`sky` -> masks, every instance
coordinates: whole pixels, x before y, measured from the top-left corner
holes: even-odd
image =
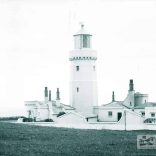
[[[98,105],[104,104],[110,102],[112,91],[115,91],[115,96],[116,100],[124,100],[128,92],[129,79],[133,79],[135,91],[149,94],[149,101],[156,101],[156,35],[156,1],[148,0],[1,0],[0,3],[0,116],[26,115],[24,101],[35,100],[44,100],[44,87],[47,86],[52,92],[52,99],[55,100],[56,96],[56,88],[60,88],[61,103],[69,104],[69,92],[70,72],[69,51],[73,50],[74,45],[73,36],[80,28],[80,22],[84,22],[85,29],[93,35],[92,46],[98,53],[97,67],[98,93]]]

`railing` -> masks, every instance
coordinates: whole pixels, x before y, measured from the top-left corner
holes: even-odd
[[[69,58],[70,61],[77,60],[97,60],[97,57],[86,57],[88,56],[84,57],[85,56],[81,57],[73,57]]]

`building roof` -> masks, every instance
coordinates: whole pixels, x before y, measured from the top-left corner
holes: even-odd
[[[98,116],[96,115],[91,113],[87,113],[79,112],[77,113],[85,117],[86,118],[94,118]]]
[[[81,29],[73,36],[81,35],[81,34],[93,36],[89,33],[84,29],[84,25],[82,23],[81,25]]]
[[[123,101],[114,101],[107,104],[103,104],[102,106],[94,106],[95,110],[97,107],[98,109],[101,108],[99,109],[106,108],[122,108],[131,109],[131,108],[123,104]]]
[[[81,34],[84,35],[92,35],[86,31],[87,30],[82,29],[80,30],[75,34],[74,35],[74,36],[81,35]]]
[[[44,107],[48,105],[43,101],[25,101],[25,105],[33,106],[40,105],[40,107]],[[64,109],[69,110],[75,110],[75,108],[69,105],[68,105],[61,103],[61,107],[62,105]],[[55,106],[56,105],[56,101],[52,100],[52,102],[54,105]]]
[[[146,107],[156,107],[156,102],[147,102],[147,103],[139,105],[140,106],[135,106],[134,109],[144,109]]]
[[[113,101],[115,102],[111,102],[107,104],[102,105],[102,107],[108,108],[106,107],[111,108],[109,107],[118,108],[122,108],[120,107],[131,109],[131,107],[129,107],[123,104],[123,101]],[[145,109],[145,107],[156,107],[156,102],[147,102],[147,103],[139,105],[140,106],[135,106],[134,109]]]
[[[83,112],[79,113],[81,112],[68,112],[64,114],[58,117],[61,118],[70,114],[72,114],[76,115],[85,119],[90,118],[97,118],[97,115],[93,114],[89,113],[91,114],[81,113]]]
[[[136,97],[141,97],[148,96],[148,94],[143,94],[139,92],[137,92],[133,95]]]
[[[62,118],[67,117],[71,115],[77,116],[79,118],[86,119],[84,116],[76,112],[68,112],[62,115],[57,118],[57,122],[59,122]],[[86,122],[85,119],[84,121]],[[74,123],[75,123],[75,122],[74,121]]]
[[[124,107],[123,102],[124,101],[115,101],[111,102],[107,104],[103,104],[102,107]]]
[[[65,108],[63,109],[70,110],[75,110],[75,108],[69,105],[68,105],[61,103],[61,105]]]

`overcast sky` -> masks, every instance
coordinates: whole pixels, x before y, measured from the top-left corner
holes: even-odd
[[[70,63],[68,58],[69,56],[69,51],[73,49],[73,34],[77,32],[80,28],[80,22],[83,21],[85,25],[85,29],[93,35],[92,48],[98,51],[97,69],[98,67],[98,83],[99,105],[106,103],[111,101],[111,92],[115,90],[116,100],[124,100],[127,94],[128,89],[129,79],[134,79],[135,91],[149,94],[149,101],[156,101],[156,17],[156,1],[148,0],[60,0],[1,0],[0,3],[0,87],[0,116],[20,115],[25,113],[24,104],[24,100],[43,100],[44,90],[45,85],[52,90],[52,99],[56,99],[56,88],[59,87],[61,94],[61,101],[66,104],[69,104],[69,91],[70,71],[69,67]]]

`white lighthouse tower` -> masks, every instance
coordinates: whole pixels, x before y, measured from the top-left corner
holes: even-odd
[[[85,25],[81,24],[81,30],[77,33],[74,36],[75,47],[73,48],[75,49],[70,52],[71,70],[71,74],[70,89],[70,105],[77,109],[76,110],[76,111],[87,115],[93,113],[93,106],[97,106],[98,99],[97,92],[97,85],[96,72],[96,68],[97,52],[91,48],[91,41],[92,35],[88,33],[84,30],[84,26]]]

